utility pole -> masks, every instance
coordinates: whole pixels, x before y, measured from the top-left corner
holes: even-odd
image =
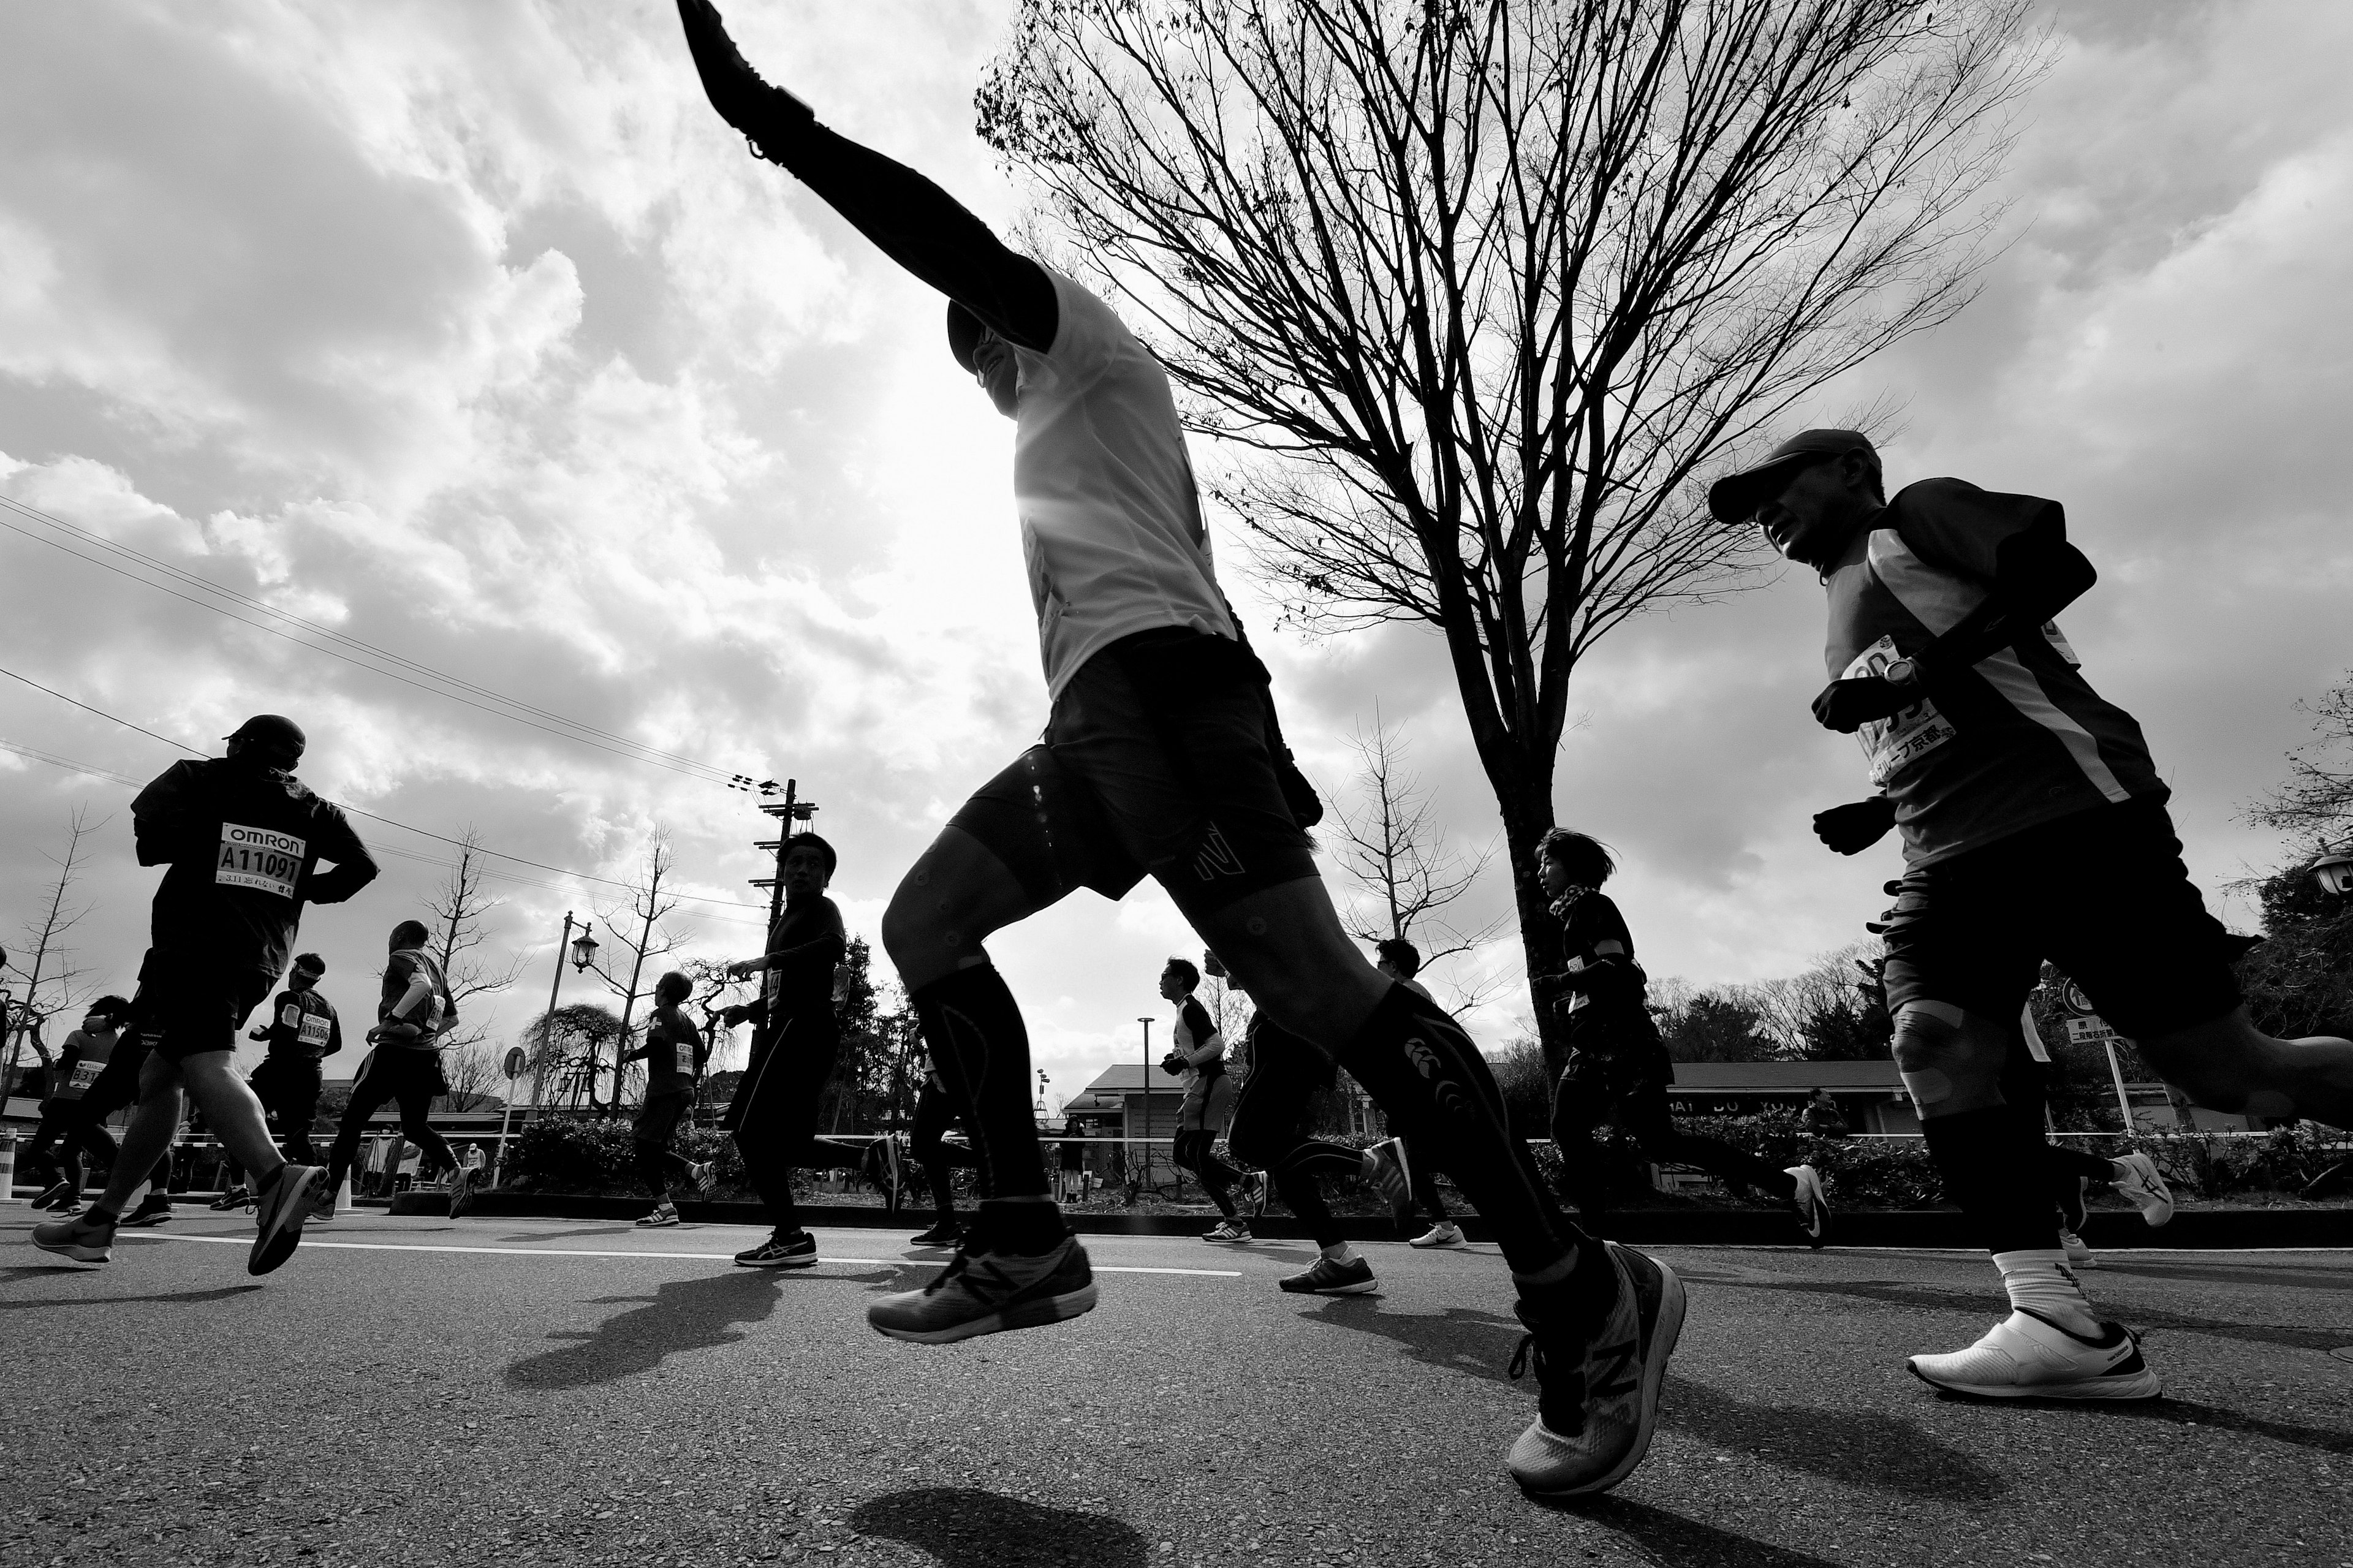
[[[771,937],[781,916],[784,894],[782,876],[783,861],[796,822],[807,822],[819,808],[815,803],[802,802],[797,798],[796,779],[786,780],[783,802],[761,802],[758,809],[780,822],[779,836],[776,840],[755,842],[754,848],[774,852],[776,867],[773,878],[751,879],[749,885],[770,891],[770,917],[768,927]]]

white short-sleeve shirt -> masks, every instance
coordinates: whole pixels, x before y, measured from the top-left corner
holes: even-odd
[[[1235,626],[1217,580],[1195,482],[1166,372],[1105,303],[1068,278],[1050,271],[1060,306],[1056,339],[1045,353],[1016,347],[1020,370],[1014,484],[1049,694],[1057,695],[1089,658],[1120,637],[1159,627],[1180,626],[1235,637]]]

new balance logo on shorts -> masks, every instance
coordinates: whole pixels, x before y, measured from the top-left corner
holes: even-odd
[[[1245,868],[1240,858],[1228,842],[1216,824],[1211,822],[1206,832],[1199,848],[1196,852],[1193,862],[1194,874],[1199,880],[1209,881],[1222,876],[1229,877],[1241,875]]]

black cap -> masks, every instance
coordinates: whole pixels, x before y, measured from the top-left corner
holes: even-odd
[[[1875,470],[1880,463],[1870,439],[1857,431],[1824,428],[1805,430],[1779,444],[1762,462],[1717,480],[1709,489],[1707,500],[1711,512],[1719,522],[1736,524],[1747,521],[1765,500],[1787,482],[1794,470],[1819,457],[1860,452],[1868,458]]]
[[[946,313],[946,330],[951,353],[967,374],[976,370],[976,352],[980,340],[987,329],[978,317],[960,303],[950,300]]]
[[[276,714],[260,714],[249,718],[224,739],[254,742],[266,749],[288,752],[299,758],[306,748],[307,739],[303,731],[290,719]]]

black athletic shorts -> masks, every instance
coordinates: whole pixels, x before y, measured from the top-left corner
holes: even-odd
[[[1003,860],[1041,906],[1085,886],[1116,900],[1149,873],[1188,916],[1212,912],[1251,892],[1314,875],[1312,841],[1295,820],[1282,787],[1263,683],[1248,651],[1224,639],[1176,631],[1127,638],[1087,660],[1056,699],[1043,740],[981,788],[950,820]]]
[[[2016,1020],[2047,958],[2080,986],[2102,1016],[2128,1038],[2160,1036],[2219,1018],[2242,1001],[2230,962],[2236,950],[2190,880],[2163,803],[2141,799],[2064,816],[1905,874],[1884,936],[1886,1002],[1892,1015],[1912,1001],[1941,1001],[1989,1019]]]
[[[218,961],[151,948],[144,956],[132,1005],[131,1029],[138,1032],[154,1053],[175,1064],[192,1056],[215,1051],[235,1051],[240,1028],[255,1007],[269,996],[278,976],[267,971],[229,965]]]
[[[691,1103],[691,1089],[681,1088],[647,1094],[632,1124],[633,1141],[639,1144],[660,1149],[668,1148]]]

